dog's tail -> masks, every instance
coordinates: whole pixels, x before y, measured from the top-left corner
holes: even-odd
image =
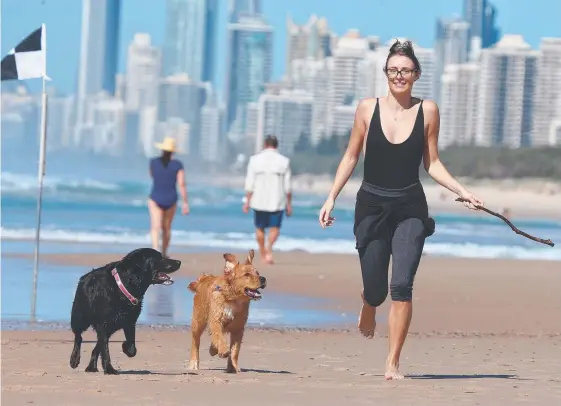
[[[196,293],[201,281],[211,276],[205,273],[202,273],[197,280],[190,283],[189,282],[188,288],[191,292]]]
[[[191,292],[196,293],[198,285],[198,281],[194,281],[190,283],[189,282],[188,288]]]

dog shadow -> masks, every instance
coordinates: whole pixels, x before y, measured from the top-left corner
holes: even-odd
[[[170,376],[189,376],[187,375],[195,376],[200,374],[192,371],[184,372],[157,372],[146,370],[120,370],[118,375],[147,375]],[[241,373],[250,372],[262,374],[293,374],[293,372],[282,370],[278,371],[258,369],[250,369],[242,368]],[[217,371],[226,373],[226,369],[222,368],[210,368],[206,371]],[[204,371],[201,370],[197,372]]]
[[[197,375],[197,373],[193,372],[157,372],[146,370],[119,370],[119,375],[146,375],[169,376],[180,376]]]
[[[416,375],[406,375],[405,377],[408,379],[430,379],[435,380],[458,379],[499,379],[522,380],[527,380],[529,379],[520,378],[516,375],[508,374],[422,374]]]
[[[241,368],[241,373],[250,372],[248,373],[254,372],[252,373],[265,374],[293,374],[295,373],[289,371],[283,370],[271,370],[259,369],[245,368]],[[226,368],[209,368],[208,371],[221,371],[226,372]]]

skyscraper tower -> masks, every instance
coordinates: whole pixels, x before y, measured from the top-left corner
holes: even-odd
[[[78,146],[84,142],[84,137],[89,138],[83,130],[87,127],[86,106],[88,100],[103,93],[109,96],[115,96],[118,58],[121,0],[82,0],[82,25],[79,68],[77,80],[77,96],[74,120],[75,127],[74,144]]]
[[[228,23],[236,23],[241,16],[256,15],[261,15],[262,9],[261,0],[229,0],[228,15]]]
[[[80,97],[95,94],[104,91],[111,95],[115,94],[115,79],[117,71],[118,61],[119,35],[121,0],[83,0],[81,43],[77,92]]]
[[[261,16],[255,15],[253,16],[241,16],[236,23],[229,23],[228,28],[229,41],[228,46],[229,55],[226,73],[227,122],[228,130],[235,134],[233,138],[245,135],[246,123],[247,103],[256,102],[272,76],[272,55],[273,29]]]
[[[463,19],[470,24],[469,33],[469,40],[468,47],[471,51],[474,46],[481,49],[488,48],[498,42],[499,38],[499,31],[496,25],[497,8],[488,0],[464,0],[463,15]]]
[[[216,23],[218,11],[218,0],[167,0],[165,41],[163,49],[162,72],[163,76],[172,76],[178,74],[187,74],[191,80],[198,82],[212,81],[214,77],[214,58],[216,43]]]

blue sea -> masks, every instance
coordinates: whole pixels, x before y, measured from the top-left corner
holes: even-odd
[[[41,231],[41,253],[111,252],[119,256],[138,246],[150,246],[148,213],[146,200],[150,187],[148,182],[127,182],[90,179],[75,179],[70,175],[57,177],[49,176],[45,179]],[[13,257],[9,253],[32,253],[36,218],[37,183],[35,176],[4,172],[1,179],[2,209],[2,328],[20,328],[29,321],[32,292],[32,260]],[[192,179],[189,185],[191,215],[185,216],[177,215],[173,225],[171,252],[217,251],[222,253],[226,250],[244,251],[255,246],[252,216],[241,211],[243,191],[200,184]],[[561,260],[561,244],[552,248],[516,235],[500,220],[488,215],[472,216],[439,214],[435,216],[437,226],[435,234],[426,241],[425,250],[428,255],[477,258],[501,258]],[[323,230],[318,224],[317,215],[324,196],[296,194],[293,216],[285,219],[276,249],[280,251],[299,250],[314,253],[355,253],[352,230],[354,201],[338,202],[334,215],[338,220],[333,227]],[[337,327],[355,325],[356,314],[317,310],[326,307],[312,298],[279,296],[269,293],[253,307],[249,324],[265,326],[304,327]],[[39,321],[67,324],[77,279],[89,269],[73,266],[56,266],[41,262],[38,284],[37,317]],[[184,291],[188,280],[177,279],[171,287],[155,286],[148,291],[140,323],[186,325],[190,324],[192,297]],[[522,219],[514,221],[518,227],[534,235],[561,242],[561,221],[546,219]]]
[[[146,202],[150,187],[148,182],[112,182],[89,179],[72,180],[68,177],[45,177],[41,235],[42,241],[79,242],[106,246],[109,250],[120,245],[125,249],[132,246],[150,245],[148,212]],[[191,215],[185,216],[177,215],[173,224],[172,250],[220,250],[229,249],[244,250],[255,247],[252,216],[241,211],[243,191],[197,184],[192,179],[189,188]],[[561,243],[552,248],[517,235],[499,219],[483,213],[479,216],[443,214],[436,214],[436,233],[426,241],[425,252],[430,255],[478,258],[504,258],[561,260]],[[337,223],[329,229],[322,229],[317,222],[317,214],[324,200],[323,196],[295,195],[294,215],[284,221],[281,235],[276,246],[279,251],[300,250],[312,253],[355,253],[352,229],[354,201],[338,202],[334,213]],[[36,216],[37,181],[35,176],[2,172],[2,240],[30,240],[34,239]],[[561,222],[557,220],[539,219],[514,219],[515,224],[521,229],[531,234],[561,242]]]

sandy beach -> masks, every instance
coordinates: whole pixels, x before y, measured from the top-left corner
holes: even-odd
[[[194,374],[185,369],[191,343],[188,327],[164,328],[139,327],[137,333],[138,355],[130,359],[121,352],[122,331],[116,333],[110,346],[114,366],[123,372],[119,377],[84,373],[95,335],[91,330],[85,333],[81,365],[74,371],[68,365],[73,337],[67,326],[58,331],[2,331],[2,399],[6,405],[35,404],[93,405],[109,401],[125,404],[200,405],[263,403],[269,405],[377,404],[382,405],[449,405],[453,402],[469,405],[555,404],[561,401],[561,322],[559,318],[561,275],[559,261],[476,260],[424,257],[418,274],[414,295],[414,317],[409,338],[404,349],[401,368],[409,379],[399,382],[383,381],[383,369],[387,348],[386,325],[387,303],[381,307],[377,333],[372,340],[362,339],[354,326],[360,303],[358,295],[361,284],[357,258],[344,255],[313,255],[297,252],[277,254],[275,265],[258,268],[269,280],[263,300],[267,300],[267,292],[303,294],[325,299],[325,307],[349,314],[350,323],[339,328],[308,330],[248,329],[240,355],[241,374],[231,375],[224,372],[225,362],[207,355],[208,338],[203,336],[201,370]],[[184,262],[179,275],[194,279],[200,272],[219,272],[223,264],[221,253],[176,255]],[[113,259],[115,255],[93,254],[44,254],[43,260],[52,264],[84,266],[84,270]],[[245,253],[233,251],[242,258]]]
[[[540,218],[561,219],[561,183],[542,179],[522,179],[480,180],[457,178],[461,183],[478,196],[483,199],[487,208],[499,212],[508,207],[514,217],[524,218],[535,217]],[[430,179],[422,181],[430,208],[435,213],[446,212],[450,213],[473,214],[477,213],[467,211],[462,204],[454,201],[455,195]],[[293,178],[294,195],[308,193],[326,198],[334,178],[324,175],[298,175]],[[361,181],[353,178],[346,185],[340,195],[339,201],[345,204],[353,204]],[[244,176],[229,176],[227,177],[214,177],[208,181],[216,185],[243,189],[244,183]]]

